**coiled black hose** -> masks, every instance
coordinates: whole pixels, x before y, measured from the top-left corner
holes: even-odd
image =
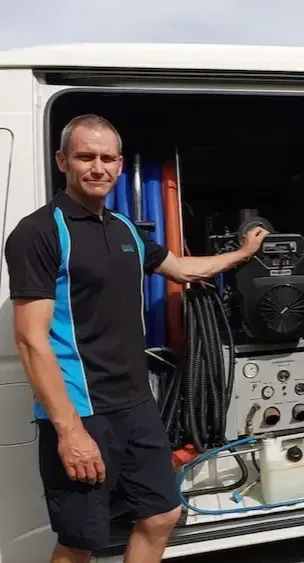
[[[184,351],[179,365],[170,383],[161,408],[161,413],[171,444],[172,449],[176,450],[186,444],[192,443],[199,454],[207,449],[228,443],[225,436],[227,415],[231,400],[234,381],[234,370],[235,358],[233,337],[227,317],[221,300],[214,287],[206,284],[189,287],[185,293],[186,319],[186,338]],[[191,496],[232,490],[243,485],[248,477],[248,470],[241,456],[235,455],[235,459],[240,467],[242,474],[240,481],[229,486],[218,487],[211,489],[200,489],[192,492]],[[228,336],[229,362],[226,374],[222,343],[219,326],[221,322]]]
[[[194,445],[197,451],[201,453],[208,447],[213,447],[222,443],[225,437],[226,419],[232,393],[234,374],[234,350],[233,339],[228,321],[221,301],[215,290],[209,287],[196,285],[189,288],[185,293],[186,315],[186,340],[182,358],[176,371],[170,382],[161,410],[164,423],[169,436],[174,436],[172,445],[173,449],[190,442]],[[228,333],[229,345],[229,365],[227,378],[225,367],[222,344],[218,325],[217,314],[221,319]],[[180,430],[176,433],[176,424]]]

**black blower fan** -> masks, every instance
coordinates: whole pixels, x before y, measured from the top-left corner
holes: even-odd
[[[290,284],[273,286],[265,292],[259,303],[260,314],[268,328],[277,333],[283,335],[293,334],[301,325],[303,321],[304,311],[304,294],[302,290]]]
[[[240,299],[240,310],[244,331],[248,337],[261,341],[280,341],[297,340],[304,335],[304,238],[298,234],[275,234],[273,228],[264,218],[256,217],[241,226],[239,230],[239,242],[254,227],[260,225],[267,229],[271,234],[265,239],[259,252],[247,263],[237,270],[235,279],[237,292]]]

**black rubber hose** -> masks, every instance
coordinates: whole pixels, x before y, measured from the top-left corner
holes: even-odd
[[[216,317],[213,301],[209,294],[208,299],[211,315],[211,320],[213,327],[214,340],[214,344],[215,352],[217,360],[218,378],[218,387],[220,407],[220,424],[219,437],[221,440],[224,435],[225,437],[226,427],[227,411],[226,388],[226,378],[225,367],[222,344],[221,338]]]
[[[218,295],[215,291],[211,293],[214,296],[227,330],[229,341],[229,362],[227,386],[226,385],[225,369],[220,336],[214,308],[212,303],[212,311],[216,340],[219,346],[217,351],[220,364],[221,391],[225,397],[221,403],[221,421],[222,425],[221,430],[221,442],[228,445],[228,442],[224,435],[226,427],[226,418],[231,399],[234,381],[234,371],[235,361],[234,344],[231,330],[223,305]],[[239,481],[228,486],[218,487],[210,489],[200,489],[195,491],[195,496],[202,494],[210,494],[231,491],[244,485],[248,478],[248,468],[240,455],[234,455],[235,459],[241,470],[242,475]],[[228,451],[235,453],[236,449],[232,448]],[[209,295],[209,303],[211,302],[211,298]],[[225,418],[225,424],[223,418],[223,414]]]
[[[208,378],[208,401],[209,405],[212,405],[212,410],[208,412],[210,421],[209,428],[209,439],[210,445],[215,443],[219,434],[220,426],[220,405],[216,381],[217,377],[216,372],[216,365],[214,359],[214,350],[211,343],[210,331],[212,330],[210,316],[205,292],[200,291],[195,300],[196,310],[199,328],[203,344],[203,351],[206,363],[206,370]]]
[[[194,366],[194,406],[195,426],[196,426],[199,439],[198,445],[200,449],[196,450],[200,453],[204,452],[208,443],[208,438],[207,415],[204,416],[204,411],[206,414],[206,408],[202,409],[203,404],[202,403],[201,396],[204,391],[205,384],[203,371],[202,370],[201,341],[198,337],[197,344],[195,349]]]
[[[171,447],[176,449],[187,443],[192,443],[199,453],[216,444],[228,444],[225,434],[227,412],[230,405],[233,390],[235,357],[233,339],[229,323],[221,300],[216,291],[205,286],[201,288],[190,288],[185,292],[186,316],[186,330],[187,336],[185,344],[183,360],[170,381],[161,412],[168,433],[170,437]],[[195,496],[232,491],[244,485],[248,478],[248,469],[241,456],[236,454],[236,450],[230,448],[241,470],[242,476],[237,482],[227,486],[199,489],[182,493],[186,496]],[[222,319],[228,335],[229,355],[229,362],[227,382],[221,337],[216,312]]]
[[[165,427],[167,434],[172,430],[173,422],[180,397],[180,391],[182,379],[182,372],[178,369],[174,378],[172,387],[170,386],[171,393],[168,397],[168,404],[170,398],[170,403],[167,415],[165,416],[164,407],[162,410],[161,415],[165,420]]]
[[[185,434],[193,444],[199,453],[205,451],[208,433],[205,421],[201,419],[200,399],[202,382],[202,375],[203,359],[201,353],[202,348],[194,307],[194,294],[191,289],[186,291],[187,314],[186,318],[187,326],[187,349],[185,367],[183,371],[183,387],[185,399],[184,403],[183,416]],[[204,393],[205,385],[203,384],[202,392]],[[206,411],[205,405],[203,410]]]
[[[171,447],[181,447],[183,443],[192,443],[199,453],[210,447],[223,443],[225,436],[226,418],[232,395],[234,380],[234,368],[235,360],[233,339],[229,323],[222,302],[216,291],[210,286],[193,286],[185,292],[186,326],[186,337],[183,357],[179,367],[168,382],[168,389],[161,410],[161,414],[167,431],[171,436]],[[227,380],[221,339],[217,314],[222,319],[228,335],[229,343],[229,366]]]
[[[172,374],[171,380],[167,389],[165,392],[165,394],[163,402],[161,406],[161,416],[164,420],[166,410],[170,401],[171,399],[172,401],[172,394],[176,383],[177,377],[177,370],[175,370],[173,376]]]
[[[211,367],[212,371],[210,377],[212,373],[212,379],[214,383],[214,387],[218,393],[217,385],[218,385],[217,361],[216,354],[216,349],[213,328],[210,308],[210,304],[208,292],[203,289],[200,291],[200,295],[202,302],[206,327],[208,338],[209,345],[211,350]]]
[[[211,337],[212,339],[212,348],[217,360],[218,375],[217,380],[220,405],[220,418],[221,426],[217,441],[220,443],[229,444],[225,437],[226,421],[228,408],[230,404],[234,381],[234,371],[235,361],[234,344],[230,326],[221,301],[217,293],[208,289],[208,297],[209,313],[208,318]],[[220,335],[215,311],[212,298],[215,296],[215,303],[218,307],[228,333],[229,345],[229,364],[227,382],[226,377],[224,359],[221,339]],[[242,475],[239,481],[228,486],[218,487],[204,491],[204,493],[218,493],[233,490],[244,485],[248,478],[248,468],[240,455],[234,455],[235,459],[241,470]],[[230,449],[231,453],[236,453],[236,450]],[[196,494],[200,494],[203,490],[199,490]]]
[[[220,384],[220,392],[224,398],[221,402],[221,432],[223,432],[221,439],[221,443],[228,444],[227,439],[223,435],[225,431],[226,421],[226,416],[230,403],[232,394],[234,379],[234,371],[235,359],[233,338],[227,317],[221,301],[216,292],[213,292],[222,317],[227,330],[229,341],[229,363],[227,385],[226,384],[225,369],[220,336],[214,308],[209,295],[209,307],[212,312],[213,328],[217,345],[217,352],[219,371],[218,384]],[[194,497],[199,495],[212,494],[232,491],[243,486],[246,482],[248,478],[248,469],[241,456],[236,454],[234,457],[241,470],[241,478],[236,482],[230,485],[211,488],[196,489],[188,493],[188,496]],[[230,452],[236,453],[235,448],[230,448]],[[223,412],[225,416],[225,425],[223,419]],[[213,350],[214,348],[214,339],[213,341]]]
[[[221,486],[210,488],[192,489],[194,490],[183,492],[183,496],[188,497],[194,497],[209,494],[215,494],[227,492],[232,491],[243,486],[247,482],[248,476],[248,469],[244,461],[240,455],[236,454],[234,457],[239,466],[241,470],[241,478],[236,482],[229,485]],[[236,448],[230,448],[229,451],[234,453],[236,452]],[[223,443],[228,445],[228,440],[224,438]]]
[[[188,401],[184,398],[186,398],[188,382],[187,383],[188,371],[188,365],[191,360],[191,348],[190,337],[192,330],[192,317],[190,312],[189,314],[189,296],[187,292],[186,297],[186,305],[187,303],[186,312],[186,345],[184,357],[183,374],[182,387],[181,389],[183,397],[182,414],[182,419],[184,438],[190,442],[192,439],[190,427],[190,417]]]
[[[189,348],[188,350],[189,356],[186,373],[186,396],[187,408],[189,415],[189,425],[191,434],[191,438],[194,446],[199,453],[203,453],[205,444],[202,443],[200,436],[196,418],[196,402],[194,390],[194,386],[196,371],[196,362],[195,349],[196,345],[195,332],[195,319],[193,305],[190,297],[188,304],[188,315],[189,319],[188,324],[189,333],[188,334]]]
[[[229,357],[229,362],[228,375],[226,397],[227,411],[228,411],[231,401],[232,394],[233,390],[234,381],[235,363],[235,351],[233,337],[229,322],[225,311],[224,307],[220,298],[216,292],[214,292],[214,296],[226,328],[228,337]]]
[[[253,451],[251,455],[253,464],[257,472],[260,473],[260,467],[258,462],[257,461],[256,457],[255,452],[254,453]]]
[[[166,431],[169,437],[172,450],[177,449],[183,445],[184,435],[186,434],[189,439],[190,434],[188,422],[185,418],[185,410],[183,407],[185,391],[184,390],[184,374],[186,370],[186,366],[188,361],[188,341],[186,341],[182,356],[181,356],[179,365],[178,365],[170,379],[160,412]],[[189,332],[189,327],[187,327],[187,335]],[[181,428],[181,419],[183,423]]]
[[[198,403],[196,406],[197,410],[198,424],[200,431],[202,444],[204,442],[205,448],[208,443],[208,432],[207,409],[208,404],[207,399],[207,388],[206,377],[205,364],[204,359],[202,355],[202,341],[199,337],[198,341],[196,359],[196,363],[199,382],[199,385],[197,389],[196,395]]]

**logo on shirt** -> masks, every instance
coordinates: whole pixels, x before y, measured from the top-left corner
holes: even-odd
[[[135,252],[135,246],[131,244],[122,244],[121,247],[122,252]]]

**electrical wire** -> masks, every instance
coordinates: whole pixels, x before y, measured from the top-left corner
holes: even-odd
[[[256,459],[256,457],[255,452],[252,452],[251,456],[253,464],[257,472],[260,473],[260,467]]]
[[[153,351],[153,349],[146,349],[145,352],[148,355],[169,366],[173,368],[176,368],[176,364],[174,364]]]

